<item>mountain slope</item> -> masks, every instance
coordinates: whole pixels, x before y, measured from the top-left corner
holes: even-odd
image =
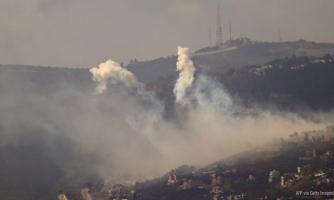
[[[200,50],[192,54],[192,60],[198,68],[199,66],[212,69],[218,71],[225,71],[230,68],[239,68],[248,65],[262,65],[277,58],[290,57],[294,55],[299,56],[314,56],[316,57],[323,56],[327,53],[334,55],[334,44],[316,43],[312,42],[300,41],[298,42],[284,42],[280,43],[258,42],[254,42],[246,44],[236,45],[225,45],[220,48],[210,48],[206,51]],[[176,68],[175,64],[177,60],[176,56],[168,56],[170,57],[156,59],[151,61],[135,62],[127,66],[128,69],[136,75],[139,81],[146,83],[158,80],[160,78],[174,77],[177,76]]]

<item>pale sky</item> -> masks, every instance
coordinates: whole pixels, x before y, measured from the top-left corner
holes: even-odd
[[[278,41],[278,33],[280,29],[283,41],[292,41],[303,39],[309,41],[334,43],[334,0],[210,0],[55,0],[0,0],[0,63],[83,68],[91,68],[109,59],[126,63],[131,59],[142,61],[176,54],[178,45],[188,47],[192,51],[208,46],[208,30],[211,29],[212,35],[212,44],[215,40],[217,6],[220,6],[222,21],[224,42],[229,36],[229,20],[232,24],[232,38],[245,37],[260,41]]]

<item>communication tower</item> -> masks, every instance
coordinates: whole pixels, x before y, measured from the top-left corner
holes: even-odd
[[[231,44],[232,40],[231,27],[231,22],[229,22],[229,25],[230,37],[229,43]]]
[[[211,29],[209,29],[209,32],[208,35],[209,33],[208,38],[208,42],[210,48],[212,46],[211,33]]]
[[[217,23],[216,38],[216,45],[218,45],[222,44],[222,32],[221,19],[219,5],[217,8]]]

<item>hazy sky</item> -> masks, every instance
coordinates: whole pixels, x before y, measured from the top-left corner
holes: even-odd
[[[0,64],[21,64],[68,67],[91,68],[108,59],[128,63],[130,59],[147,60],[176,54],[178,45],[189,47],[192,52],[208,45],[208,29],[211,29],[213,44],[215,40],[217,5],[219,5],[221,10],[223,33],[223,40],[228,39],[228,23],[232,21],[232,38],[245,37],[260,41],[278,41],[278,33],[280,29],[283,41],[293,41],[301,39],[318,42],[334,42],[334,0],[328,0],[225,0],[88,0],[0,0]]]

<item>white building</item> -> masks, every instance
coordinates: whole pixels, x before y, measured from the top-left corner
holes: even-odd
[[[280,172],[275,170],[271,171],[270,170],[268,181],[271,183],[274,179],[278,179],[280,176]]]
[[[326,128],[326,134],[334,134],[334,125],[327,125]]]

